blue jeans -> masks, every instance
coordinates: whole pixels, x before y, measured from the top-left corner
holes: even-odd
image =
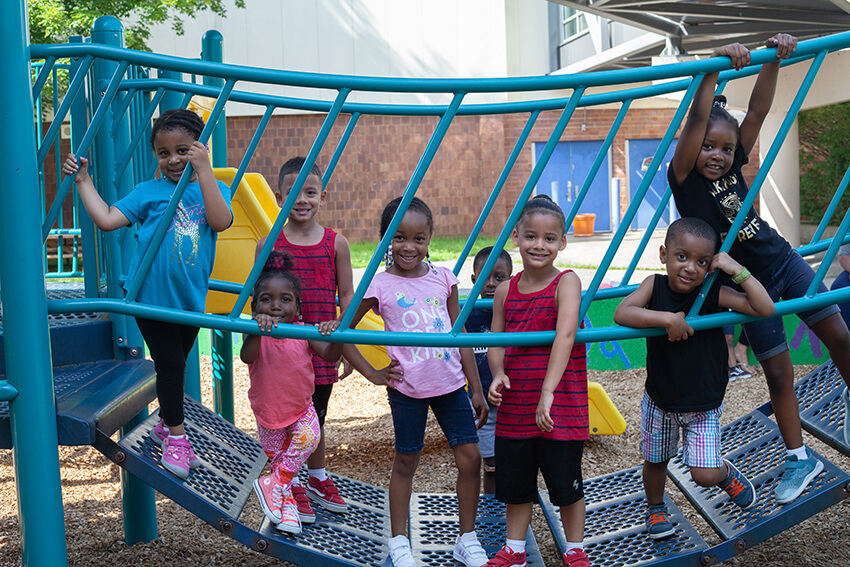
[[[412,398],[388,387],[387,392],[393,420],[396,452],[403,454],[417,454],[424,448],[424,437],[429,405],[442,429],[450,447],[462,444],[478,442],[473,409],[464,388],[439,396],[421,399]]]
[[[790,250],[768,282],[762,282],[773,301],[777,302],[780,298],[788,300],[804,296],[815,275],[814,271],[795,250]],[[788,349],[784,326],[780,317],[768,318],[742,324],[747,338],[757,360],[762,361],[772,358]],[[838,306],[829,305],[820,309],[799,312],[798,316],[810,327],[832,315],[839,312]],[[825,285],[820,284],[819,292],[826,292]]]

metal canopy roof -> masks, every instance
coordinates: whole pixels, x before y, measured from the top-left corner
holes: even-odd
[[[655,0],[550,0],[592,14],[631,25],[664,36],[668,41],[668,48],[681,54],[694,54],[707,52],[722,44],[737,41],[752,48],[762,44],[764,40],[776,33],[783,32],[792,34],[802,40],[843,31],[850,29],[850,0],[693,0],[681,1]],[[648,58],[659,54],[657,45],[628,54],[616,67],[648,63]]]

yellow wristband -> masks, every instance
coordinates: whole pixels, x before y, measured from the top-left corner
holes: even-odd
[[[746,267],[743,267],[741,271],[737,274],[732,277],[732,281],[736,284],[740,285],[743,282],[750,277],[750,273]]]

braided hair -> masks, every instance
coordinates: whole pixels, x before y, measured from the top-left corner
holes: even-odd
[[[251,304],[252,311],[256,311],[256,300],[265,282],[270,279],[278,277],[288,280],[290,282],[295,299],[298,312],[299,314],[301,310],[301,289],[300,282],[297,276],[291,272],[294,263],[292,257],[287,253],[277,250],[273,250],[270,254],[253,288]]]
[[[150,142],[152,147],[155,149],[155,139],[160,132],[165,131],[183,130],[195,140],[199,139],[204,128],[205,124],[201,117],[193,111],[186,109],[172,109],[161,114],[152,127]]]
[[[566,233],[566,225],[565,216],[562,209],[548,196],[544,195],[538,195],[527,202],[517,222],[517,226],[524,222],[534,214],[540,213],[554,216],[560,223],[562,235]]]

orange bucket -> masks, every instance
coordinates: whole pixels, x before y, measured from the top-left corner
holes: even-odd
[[[591,213],[585,214],[577,214],[574,219],[573,224],[574,236],[578,237],[585,236],[593,236],[594,234],[595,214]]]

